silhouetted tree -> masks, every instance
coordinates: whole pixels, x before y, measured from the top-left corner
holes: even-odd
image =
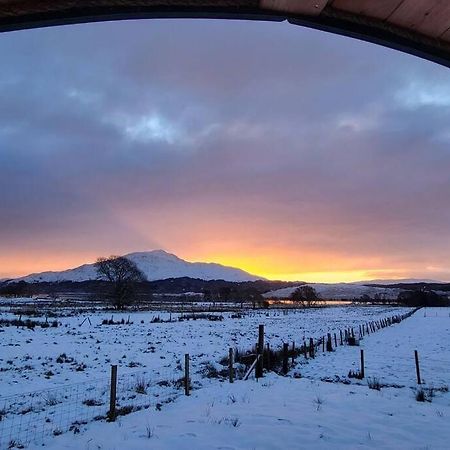
[[[227,302],[231,300],[232,290],[229,286],[224,286],[219,288],[219,297],[220,301]]]
[[[317,305],[317,303],[320,299],[316,291],[312,286],[304,285],[297,288],[291,295],[291,300],[295,302],[299,303],[304,307],[312,307]]]
[[[255,288],[247,288],[243,293],[243,297],[247,302],[251,302],[252,304],[253,309],[257,309],[255,308],[260,305],[264,302],[264,298],[260,292]]]
[[[212,291],[208,289],[204,289],[203,292],[203,299],[208,302],[212,301],[213,300]]]
[[[218,299],[218,293],[209,289],[204,289],[203,292],[203,300],[207,302],[212,302],[213,306],[214,308],[215,306],[216,302]]]
[[[136,283],[145,281],[146,277],[138,268],[135,263],[124,257],[118,256],[112,256],[105,258],[103,257],[98,259],[95,265],[99,278],[110,282],[112,286],[111,299],[115,308],[121,310],[127,306],[131,305],[136,298]]]

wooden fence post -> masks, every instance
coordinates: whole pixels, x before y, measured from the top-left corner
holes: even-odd
[[[188,396],[190,395],[190,386],[189,367],[189,354],[185,354],[185,375],[184,379],[185,391],[185,395]]]
[[[234,382],[234,357],[233,350],[231,347],[229,350],[229,382],[232,383]]]
[[[257,355],[261,355],[256,366],[255,370],[255,374],[256,378],[261,378],[263,375],[263,364],[264,342],[264,325],[260,324],[262,325],[259,325],[258,336]]]
[[[115,421],[116,415],[116,404],[117,382],[117,365],[111,365],[111,369],[110,392],[110,406],[108,414],[108,417],[109,421]]]
[[[292,344],[292,351],[291,360],[291,364],[294,365],[295,361],[295,341],[293,341]]]
[[[327,335],[327,339],[326,348],[327,352],[329,352],[333,351],[332,344],[332,340],[331,335],[329,332]]]
[[[284,343],[283,346],[283,373],[285,376],[288,372],[288,361],[289,345],[288,343]]]
[[[417,382],[420,386],[421,382],[420,370],[419,361],[418,352],[419,351],[415,350],[415,360],[416,370]]]
[[[362,348],[360,351],[360,372],[361,378],[364,378],[365,376],[364,357],[364,351]]]
[[[315,356],[314,345],[313,338],[310,338],[309,343],[309,353],[311,358],[314,358]]]

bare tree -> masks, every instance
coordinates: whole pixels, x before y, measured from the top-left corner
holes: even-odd
[[[302,285],[295,290],[291,295],[291,300],[299,303],[304,307],[315,307],[320,299],[316,291],[313,287],[306,285]]]
[[[257,308],[257,306],[261,306],[264,302],[264,298],[260,292],[255,288],[247,288],[242,294],[245,300],[252,303],[253,310]]]
[[[135,263],[124,257],[120,256],[111,256],[106,258],[102,257],[98,259],[95,265],[99,279],[105,280],[111,283],[112,287],[112,302],[115,308],[121,310],[133,303],[136,297],[135,287],[136,283],[146,281],[146,277],[139,269]]]

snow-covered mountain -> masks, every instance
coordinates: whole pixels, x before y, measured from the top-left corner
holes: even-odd
[[[206,280],[221,280],[237,282],[246,281],[253,281],[264,278],[252,275],[240,269],[229,267],[214,263],[188,262],[174,255],[161,250],[155,250],[155,251],[131,253],[124,256],[135,263],[144,274],[149,281],[172,278],[185,277],[196,278]],[[93,280],[98,279],[94,264],[84,264],[84,265],[68,270],[56,272],[48,272],[36,273],[16,279],[12,281],[40,282],[81,281]]]
[[[384,298],[393,300],[397,298],[400,289],[369,286],[363,284],[349,283],[308,283],[308,285],[313,287],[321,298],[329,300],[350,300],[359,298],[366,295],[373,299],[377,294]],[[263,295],[268,298],[275,298],[284,299],[289,298],[298,286],[269,291]]]

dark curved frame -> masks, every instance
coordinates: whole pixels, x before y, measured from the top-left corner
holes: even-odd
[[[133,19],[178,18],[224,19],[274,21],[287,21],[293,24],[321,30],[370,42],[411,54],[450,68],[450,45],[443,41],[425,36],[384,22],[350,14],[330,8],[326,8],[317,16],[290,15],[263,10],[258,7],[258,1],[252,0],[238,2],[239,6],[193,6],[189,7],[177,6],[128,6],[123,4],[112,6],[98,6],[63,9],[58,11],[51,11],[32,14],[19,14],[0,17],[0,32],[4,32],[24,29],[82,23]]]

